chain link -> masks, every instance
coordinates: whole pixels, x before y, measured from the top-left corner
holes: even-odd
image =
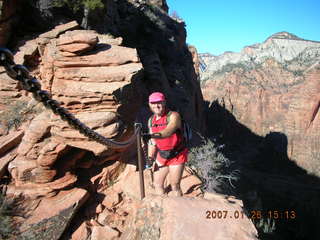
[[[14,60],[13,55],[8,49],[4,48],[0,48],[0,66],[4,67],[8,76],[15,80],[20,82],[24,90],[31,92],[36,100],[41,102],[46,108],[50,108],[53,112],[55,114],[60,116],[62,120],[66,121],[71,127],[79,131],[80,133],[93,140],[108,147],[117,149],[126,147],[130,145],[136,141],[136,136],[141,129],[141,124],[136,124],[134,134],[127,140],[122,142],[118,142],[107,138],[101,135],[90,128],[83,123],[78,119],[71,113],[66,109],[57,101],[53,99],[50,93],[44,90],[41,90],[41,85],[36,78],[31,76],[27,68],[23,65],[15,64]]]

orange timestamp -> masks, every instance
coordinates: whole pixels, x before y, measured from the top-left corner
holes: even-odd
[[[251,213],[251,219],[260,219],[263,217],[273,219],[286,219],[284,220],[296,219],[297,215],[296,211],[292,210],[270,210],[264,211],[256,210],[252,210]]]
[[[250,219],[260,219],[264,218],[277,219],[288,219],[286,220],[295,219],[297,216],[296,211],[292,210],[269,210],[265,211],[257,210],[252,210],[248,212],[244,213],[243,211],[236,210],[232,211],[226,210],[208,210],[205,212],[207,220],[208,219],[243,219],[245,216]]]

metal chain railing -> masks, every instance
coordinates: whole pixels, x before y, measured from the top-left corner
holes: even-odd
[[[77,130],[82,134],[91,139],[108,147],[117,149],[126,147],[130,145],[136,141],[137,135],[140,135],[141,128],[141,124],[136,124],[134,134],[127,140],[122,142],[118,142],[107,138],[101,135],[90,128],[83,123],[65,108],[60,106],[61,104],[57,101],[52,98],[50,93],[44,90],[41,90],[41,85],[36,78],[31,76],[29,72],[25,66],[17,64],[15,64],[14,60],[13,55],[10,50],[4,48],[0,48],[0,66],[4,67],[8,76],[15,80],[19,81],[24,89],[32,93],[34,98],[39,101],[47,108],[51,109],[53,113],[60,116],[62,120],[66,121],[71,127]]]

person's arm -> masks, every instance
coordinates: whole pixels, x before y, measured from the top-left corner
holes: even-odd
[[[165,138],[171,136],[174,132],[175,134],[176,130],[181,128],[181,118],[178,112],[172,112],[169,119],[169,122],[166,128],[159,132],[152,134],[151,135],[152,138]]]

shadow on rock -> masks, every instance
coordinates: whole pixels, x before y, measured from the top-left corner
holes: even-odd
[[[210,104],[206,101],[207,111],[207,117],[208,133],[210,138],[219,145],[223,145],[222,151],[224,155],[232,161],[240,172],[240,178],[236,185],[236,191],[239,196],[244,202],[244,206],[248,215],[254,222],[259,231],[260,239],[314,239],[320,236],[320,231],[317,227],[320,223],[318,216],[320,215],[320,209],[318,205],[320,198],[320,179],[313,175],[308,174],[306,170],[299,167],[294,161],[290,160],[287,154],[287,150],[288,140],[286,135],[280,132],[270,132],[265,137],[259,136],[254,133],[248,128],[240,123],[233,115],[216,101]]]

